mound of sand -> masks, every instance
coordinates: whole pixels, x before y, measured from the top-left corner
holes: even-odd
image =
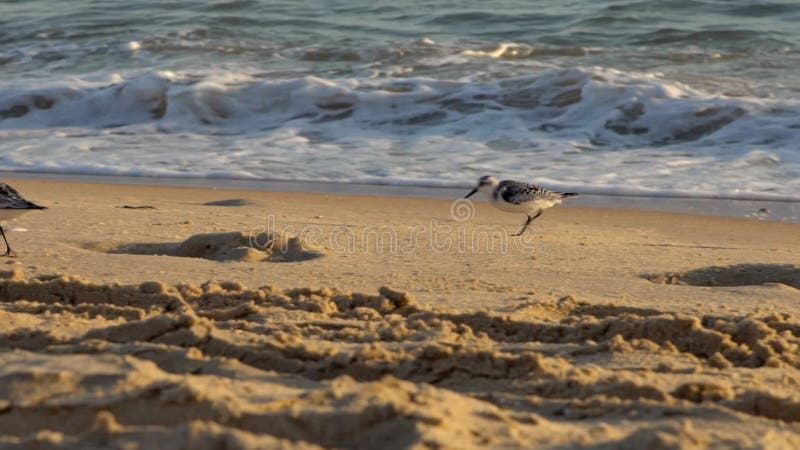
[[[232,261],[255,262],[259,261],[282,262],[294,262],[310,260],[324,255],[324,249],[299,237],[285,234],[264,232],[260,233],[249,234],[238,232],[209,233],[194,235],[179,243],[140,243],[128,244],[111,250],[112,253],[142,254],[200,258],[217,261]]]
[[[26,279],[20,270],[0,275],[0,444],[65,448],[149,446],[154,443],[191,448],[215,448],[224,445],[240,448],[519,448],[588,445],[598,448],[692,448],[742,446],[800,446],[800,397],[791,395],[800,379],[800,319],[789,315],[696,317],[656,310],[585,303],[570,297],[552,302],[529,302],[504,313],[423,308],[411,295],[386,288],[369,295],[329,289],[246,287],[236,283],[207,283],[202,286],[149,282],[138,285],[95,284],[69,275]]]
[[[728,266],[712,266],[684,272],[649,275],[642,276],[655,284],[674,284],[698,286],[740,286],[774,284],[780,284],[800,290],[800,267],[792,264],[740,264]]]

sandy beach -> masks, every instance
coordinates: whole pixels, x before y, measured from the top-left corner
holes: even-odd
[[[548,210],[523,237],[513,238],[524,217],[495,211],[487,203],[417,198],[4,179],[28,198],[50,208],[7,223],[8,238],[18,257],[0,261],[0,447],[57,448],[320,448],[714,448],[798,448],[800,440],[800,225],[733,218],[566,205]]]

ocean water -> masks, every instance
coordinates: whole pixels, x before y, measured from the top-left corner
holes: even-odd
[[[0,170],[92,174],[361,182],[387,184],[465,186],[484,174],[538,181],[549,187],[589,193],[670,195],[759,199],[800,199],[800,1],[647,0],[637,1],[428,1],[424,0],[358,1],[89,1],[0,1]]]

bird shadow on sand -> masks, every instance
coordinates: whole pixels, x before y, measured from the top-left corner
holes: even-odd
[[[746,286],[770,284],[782,284],[800,290],[800,267],[792,264],[769,264],[749,263],[725,266],[711,266],[682,272],[655,274],[644,274],[642,277],[656,284],[675,284],[695,286]]]
[[[214,261],[269,262],[296,262],[312,260],[324,255],[324,249],[298,237],[274,233],[261,233],[252,235],[236,231],[231,232],[196,234],[181,242],[169,243],[130,243],[114,247],[110,247],[89,243],[83,246],[87,249],[113,254],[158,255],[178,257],[200,258]]]

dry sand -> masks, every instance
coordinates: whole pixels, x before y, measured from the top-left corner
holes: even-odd
[[[800,225],[652,212],[566,207],[546,211],[522,241],[509,238],[523,218],[493,210],[486,203],[453,205],[441,200],[70,183],[53,181],[5,180],[49,210],[24,216],[11,224],[30,231],[8,233],[18,258],[0,261],[0,447],[59,448],[534,448],[800,448]]]

